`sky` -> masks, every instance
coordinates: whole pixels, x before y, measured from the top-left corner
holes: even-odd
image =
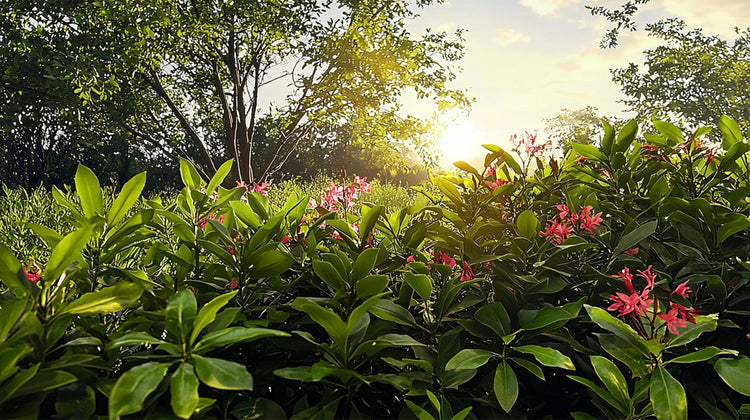
[[[649,37],[643,28],[645,23],[668,17],[677,17],[685,20],[689,28],[700,27],[707,34],[717,34],[732,40],[735,27],[750,27],[750,0],[654,0],[642,7],[636,18],[639,31],[621,34],[619,46],[614,49],[599,49],[599,43],[610,24],[604,18],[591,15],[585,4],[615,7],[625,1],[581,0],[446,0],[444,4],[431,6],[420,11],[420,18],[410,23],[410,28],[417,33],[427,27],[450,32],[460,28],[465,29],[465,58],[459,63],[463,70],[452,87],[468,90],[468,95],[476,99],[468,116],[460,115],[444,119],[446,129],[440,143],[445,156],[444,167],[456,160],[479,162],[485,151],[480,144],[492,143],[507,147],[507,140],[511,133],[536,132],[543,138],[543,118],[557,116],[563,108],[578,109],[590,105],[598,108],[600,115],[624,118],[632,115],[624,112],[618,85],[611,81],[610,69],[624,67],[631,62],[639,64],[643,62],[643,51],[659,46],[659,40]],[[427,104],[405,103],[406,109],[417,115],[429,108]]]

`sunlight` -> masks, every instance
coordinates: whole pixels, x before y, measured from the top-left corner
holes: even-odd
[[[441,162],[442,166],[447,168],[452,167],[452,163],[458,160],[468,160],[472,157],[473,151],[476,141],[476,134],[470,121],[464,117],[447,124],[438,141],[438,148],[442,154],[442,158]]]

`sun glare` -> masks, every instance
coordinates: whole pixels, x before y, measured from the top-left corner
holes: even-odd
[[[461,119],[452,123],[445,128],[438,142],[438,147],[443,156],[442,162],[444,167],[451,167],[453,162],[460,160],[467,160],[471,155],[472,148],[474,141],[474,131],[470,123],[467,119]]]

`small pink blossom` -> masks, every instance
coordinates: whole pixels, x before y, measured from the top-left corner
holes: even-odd
[[[471,280],[475,278],[474,273],[470,266],[466,261],[462,262],[462,269],[461,276],[459,281],[462,283]]]
[[[639,252],[639,248],[637,247],[630,249],[623,252],[623,253],[627,255],[634,256]]]
[[[676,289],[672,292],[671,291],[670,296],[677,294],[683,297],[683,298],[687,298],[688,294],[691,290],[686,284],[690,281],[688,280],[678,285]]]
[[[450,257],[444,252],[440,250],[437,250],[433,259],[433,262],[437,264],[443,264],[448,266],[452,268],[456,265],[455,259],[454,259]]]
[[[673,305],[669,312],[665,314],[658,314],[658,317],[664,321],[668,328],[669,332],[675,335],[679,335],[679,330],[678,332],[677,327],[687,327],[687,321],[679,317],[679,309]]]

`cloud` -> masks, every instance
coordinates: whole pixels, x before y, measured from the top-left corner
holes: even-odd
[[[497,30],[496,43],[504,47],[516,43],[527,43],[531,41],[531,39],[529,36],[510,28],[501,28]]]
[[[655,3],[669,16],[675,16],[684,19],[689,27],[698,27],[703,28],[705,34],[718,34],[726,36],[734,36],[734,26],[743,29],[750,26],[750,12],[748,0],[723,0],[714,7],[709,7],[705,0],[664,0]]]
[[[576,4],[580,2],[580,0],[521,0],[520,3],[521,5],[532,9],[536,13],[540,15],[549,15],[554,13],[558,10],[566,7],[570,5]]]

